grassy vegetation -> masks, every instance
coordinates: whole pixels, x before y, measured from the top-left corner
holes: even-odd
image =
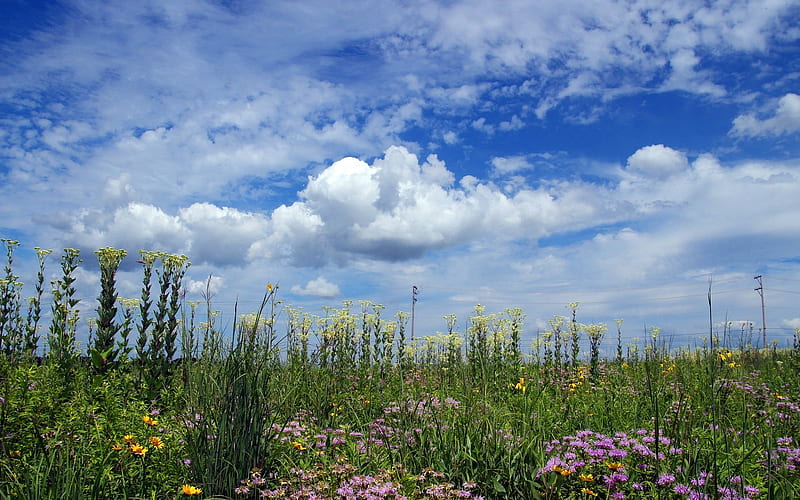
[[[143,286],[139,301],[117,298],[114,275],[125,254],[111,248],[97,251],[101,280],[96,321],[84,352],[73,343],[77,321],[72,275],[80,261],[78,251],[66,250],[61,259],[62,278],[54,282],[51,325],[41,325],[42,277],[35,295],[24,308],[12,264],[15,242],[6,239],[7,263],[0,295],[0,498],[295,498],[299,499],[538,498],[799,498],[800,354],[797,349],[755,349],[748,346],[721,346],[713,336],[704,348],[668,350],[654,329],[646,345],[626,345],[607,339],[605,325],[580,325],[577,303],[568,305],[569,317],[556,317],[530,353],[519,343],[525,317],[517,308],[491,315],[478,305],[461,333],[453,316],[444,317],[448,333],[409,340],[406,313],[387,317],[381,305],[347,302],[319,317],[281,305],[276,287],[268,286],[259,310],[239,315],[231,332],[220,332],[210,303],[203,318],[198,317],[199,304],[180,304],[181,280],[189,264],[185,257],[142,252]],[[600,357],[602,343],[617,344],[613,360]],[[46,252],[40,252],[40,271],[44,271]]]

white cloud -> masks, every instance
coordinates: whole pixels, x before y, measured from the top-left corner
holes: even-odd
[[[221,276],[216,276],[212,274],[208,276],[205,280],[198,280],[188,279],[185,284],[185,287],[188,293],[200,296],[204,296],[211,295],[207,297],[210,301],[222,288],[225,281]]]
[[[686,155],[671,148],[658,144],[644,147],[638,150],[632,155],[628,159],[626,168],[630,171],[663,179],[675,174],[685,171],[689,165]]]
[[[523,121],[515,113],[509,121],[504,121],[499,124],[498,127],[501,131],[511,131],[523,129],[525,125]]]
[[[207,203],[195,203],[186,208],[179,210],[178,215],[182,225],[192,234],[190,252],[193,258],[203,262],[213,262],[219,264],[229,264],[238,265],[244,261],[252,244],[261,238],[267,232],[269,222],[266,216],[244,212],[226,207],[220,207]]]
[[[760,119],[752,114],[739,115],[734,121],[731,134],[737,136],[759,137],[794,133],[800,131],[800,95],[793,93],[788,93],[778,100],[776,109],[771,117]]]
[[[451,145],[455,144],[460,141],[459,140],[458,134],[452,131],[449,131],[444,133],[442,137],[444,141],[446,144]]]
[[[339,288],[336,284],[330,283],[325,277],[321,276],[310,281],[303,287],[296,285],[291,287],[290,292],[296,295],[307,296],[312,296],[326,298],[333,298],[341,295]]]
[[[532,168],[531,164],[525,155],[518,155],[517,156],[505,157],[496,157],[492,158],[491,163],[492,166],[497,173],[503,175],[512,173]]]

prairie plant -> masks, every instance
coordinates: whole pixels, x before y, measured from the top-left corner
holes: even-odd
[[[467,333],[469,340],[467,356],[468,362],[473,371],[473,375],[481,375],[485,374],[486,365],[489,360],[489,316],[485,315],[485,307],[478,303],[474,309],[474,315],[468,318],[469,324],[467,329]]]
[[[92,363],[96,371],[103,373],[115,365],[117,356],[119,352],[115,347],[115,340],[117,333],[121,330],[121,325],[116,323],[117,309],[116,273],[127,252],[123,250],[106,247],[95,252],[98,258],[101,276],[100,277],[101,291],[98,297],[97,317],[97,327],[94,345],[90,346],[87,351],[91,357]]]
[[[148,337],[152,321],[150,314],[150,309],[152,305],[151,291],[153,266],[158,257],[157,252],[139,250],[140,258],[138,262],[142,264],[143,268],[143,282],[139,304],[139,312],[140,322],[138,326],[138,339],[136,345],[136,352],[138,357],[140,370],[140,377],[142,376],[149,358],[149,341]]]
[[[507,308],[505,313],[509,321],[508,325],[510,337],[509,342],[509,348],[507,352],[507,360],[514,367],[515,371],[519,370],[521,362],[521,356],[520,343],[521,335],[525,318],[525,314],[521,308]]]
[[[0,281],[0,350],[8,355],[14,351],[22,335],[19,315],[20,305],[20,291],[22,284],[18,281],[19,277],[13,274],[13,251],[20,242],[4,238],[0,240],[6,248],[6,263],[4,269],[4,276]]]
[[[274,297],[276,289],[270,285],[258,311],[234,327],[236,333],[231,349],[220,358],[209,359],[204,357],[196,364],[189,380],[189,402],[197,417],[187,431],[187,444],[196,474],[208,493],[227,494],[236,486],[242,471],[274,462],[273,444],[270,431],[285,410],[284,403],[292,393],[291,387],[282,387],[280,394],[273,378],[280,363],[272,330],[276,314]],[[273,305],[266,316],[262,316],[268,303]]]
[[[584,325],[583,329],[585,330],[590,342],[590,376],[592,381],[595,382],[599,377],[599,347],[603,337],[607,331],[607,327],[603,322],[598,324]]]
[[[553,351],[553,355],[555,366],[560,368],[562,363],[561,351],[562,345],[562,328],[566,319],[565,317],[556,315],[549,322],[551,328],[554,347]]]
[[[35,356],[38,346],[39,337],[38,332],[39,323],[41,316],[41,303],[44,290],[44,281],[45,259],[53,250],[44,250],[39,247],[35,247],[38,263],[38,267],[37,280],[35,286],[35,296],[30,298],[26,322],[25,351],[29,356]]]
[[[292,366],[306,366],[309,362],[308,356],[309,352],[309,338],[313,324],[313,317],[308,313],[304,312],[299,308],[287,307],[288,321],[287,344],[288,342],[287,359]]]
[[[125,362],[129,360],[131,352],[134,348],[130,344],[130,337],[134,324],[134,317],[139,303],[139,299],[121,298],[117,298],[118,302],[123,305],[123,320],[120,326],[120,339],[117,344],[118,351],[120,355],[120,361]]]
[[[65,248],[61,258],[62,277],[52,283],[53,302],[52,307],[52,317],[48,339],[49,349],[49,356],[62,370],[63,375],[70,371],[77,358],[75,340],[76,327],[79,317],[79,311],[76,307],[80,301],[75,296],[76,290],[74,286],[76,279],[73,274],[81,261],[79,257],[79,249]]]
[[[571,319],[569,325],[569,334],[571,341],[572,353],[571,361],[573,367],[577,367],[579,363],[580,345],[580,338],[581,326],[577,321],[576,317],[579,304],[578,302],[572,302],[566,306],[571,314]]]

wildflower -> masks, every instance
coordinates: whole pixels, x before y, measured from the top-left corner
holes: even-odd
[[[574,470],[569,469],[561,467],[562,466],[555,464],[557,465],[553,465],[552,469],[553,471],[558,473],[563,476],[568,476],[575,472],[574,471]]]
[[[130,443],[134,441],[135,437],[131,434],[126,434],[128,435],[123,436],[122,441],[126,443]]]
[[[114,443],[112,446],[112,450],[117,451],[121,451],[122,449],[122,445],[118,443]]]
[[[606,466],[610,468],[612,470],[617,471],[624,468],[623,464],[619,462],[606,462]]]
[[[590,473],[583,473],[579,475],[579,479],[586,482],[590,482],[594,480],[594,476]]]
[[[156,426],[158,425],[158,421],[154,419],[149,415],[143,415],[142,418],[143,422],[147,425],[152,426]]]
[[[296,449],[302,451],[308,449],[303,444],[297,441],[293,442],[292,441],[292,446]]]
[[[135,443],[131,443],[130,445],[130,449],[133,454],[140,456],[144,456],[148,451],[148,449],[140,445]]]
[[[184,484],[183,486],[182,484],[181,490],[183,494],[192,496],[196,495],[200,495],[202,493],[202,489],[196,487],[188,484]]]
[[[526,385],[524,377],[520,377],[518,382],[514,387],[515,389],[520,391],[524,393],[526,390]]]
[[[581,491],[583,493],[592,496],[596,497],[598,494],[590,489],[586,488],[582,488]]]
[[[163,441],[158,437],[151,437],[150,436],[149,441],[152,446],[157,449],[161,449],[165,446],[164,445]]]
[[[757,496],[760,494],[760,490],[756,487],[748,485],[747,484],[744,488],[745,493],[753,497]]]

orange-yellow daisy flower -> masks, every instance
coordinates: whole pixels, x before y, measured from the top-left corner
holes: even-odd
[[[202,489],[196,487],[188,484],[184,484],[183,486],[182,484],[181,490],[183,494],[192,496],[196,495],[200,495],[202,493]]]

